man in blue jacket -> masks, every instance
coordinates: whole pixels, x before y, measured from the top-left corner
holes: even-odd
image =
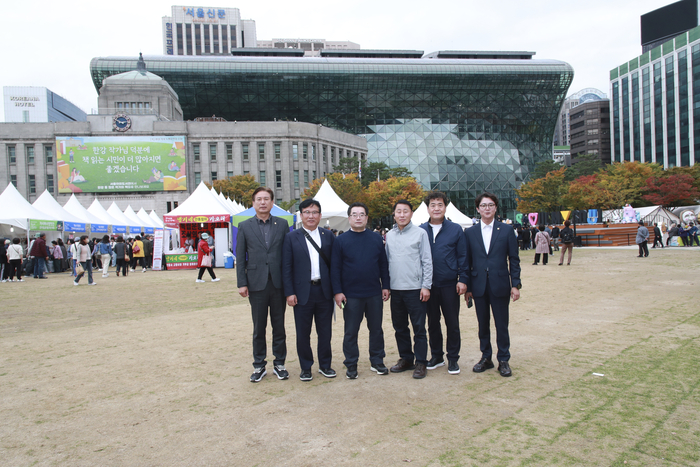
[[[494,219],[498,209],[498,197],[490,193],[482,193],[476,200],[477,211],[481,216],[481,222],[466,230],[468,275],[466,301],[473,296],[478,323],[478,332],[482,356],[478,363],[473,367],[473,371],[479,373],[495,367],[492,361],[492,349],[490,335],[490,316],[492,311],[496,330],[498,351],[497,356],[499,363],[498,370],[501,376],[508,377],[513,375],[509,365],[510,355],[510,344],[508,327],[509,319],[509,302],[518,300],[520,296],[521,281],[520,276],[520,264],[516,237],[511,226]]]
[[[433,265],[433,276],[431,294],[428,303],[428,331],[431,356],[426,369],[431,370],[444,365],[443,338],[441,327],[441,316],[444,316],[447,338],[446,348],[449,374],[460,374],[460,369],[458,364],[461,341],[459,322],[460,298],[467,290],[466,260],[467,254],[466,239],[461,226],[445,218],[448,201],[446,195],[441,192],[431,192],[426,196],[425,200],[431,220],[420,225],[427,233],[430,241]]]

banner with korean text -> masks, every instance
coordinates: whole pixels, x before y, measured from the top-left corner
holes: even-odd
[[[110,136],[108,137],[56,137],[58,182],[59,193],[75,193],[179,191],[186,191],[186,179],[185,136]]]
[[[231,215],[208,215],[186,216],[178,216],[164,215],[163,218],[164,224],[168,227],[177,228],[180,223],[208,223],[227,222],[231,222]]]

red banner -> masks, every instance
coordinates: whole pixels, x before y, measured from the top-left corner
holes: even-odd
[[[165,226],[177,228],[178,224],[185,223],[206,223],[227,222],[231,222],[231,215],[206,215],[178,216],[164,215],[163,218]]]

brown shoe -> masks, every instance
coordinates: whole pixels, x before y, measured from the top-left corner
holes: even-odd
[[[416,379],[421,379],[426,377],[427,371],[426,365],[421,363],[417,363],[415,366],[415,369],[412,376]]]
[[[414,364],[402,358],[398,360],[397,364],[391,367],[390,371],[394,373],[404,372],[405,371],[415,369]]]

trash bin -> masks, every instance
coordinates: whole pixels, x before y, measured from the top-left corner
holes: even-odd
[[[232,253],[227,251],[224,255],[225,268],[228,269],[233,269],[234,265],[234,258]]]

